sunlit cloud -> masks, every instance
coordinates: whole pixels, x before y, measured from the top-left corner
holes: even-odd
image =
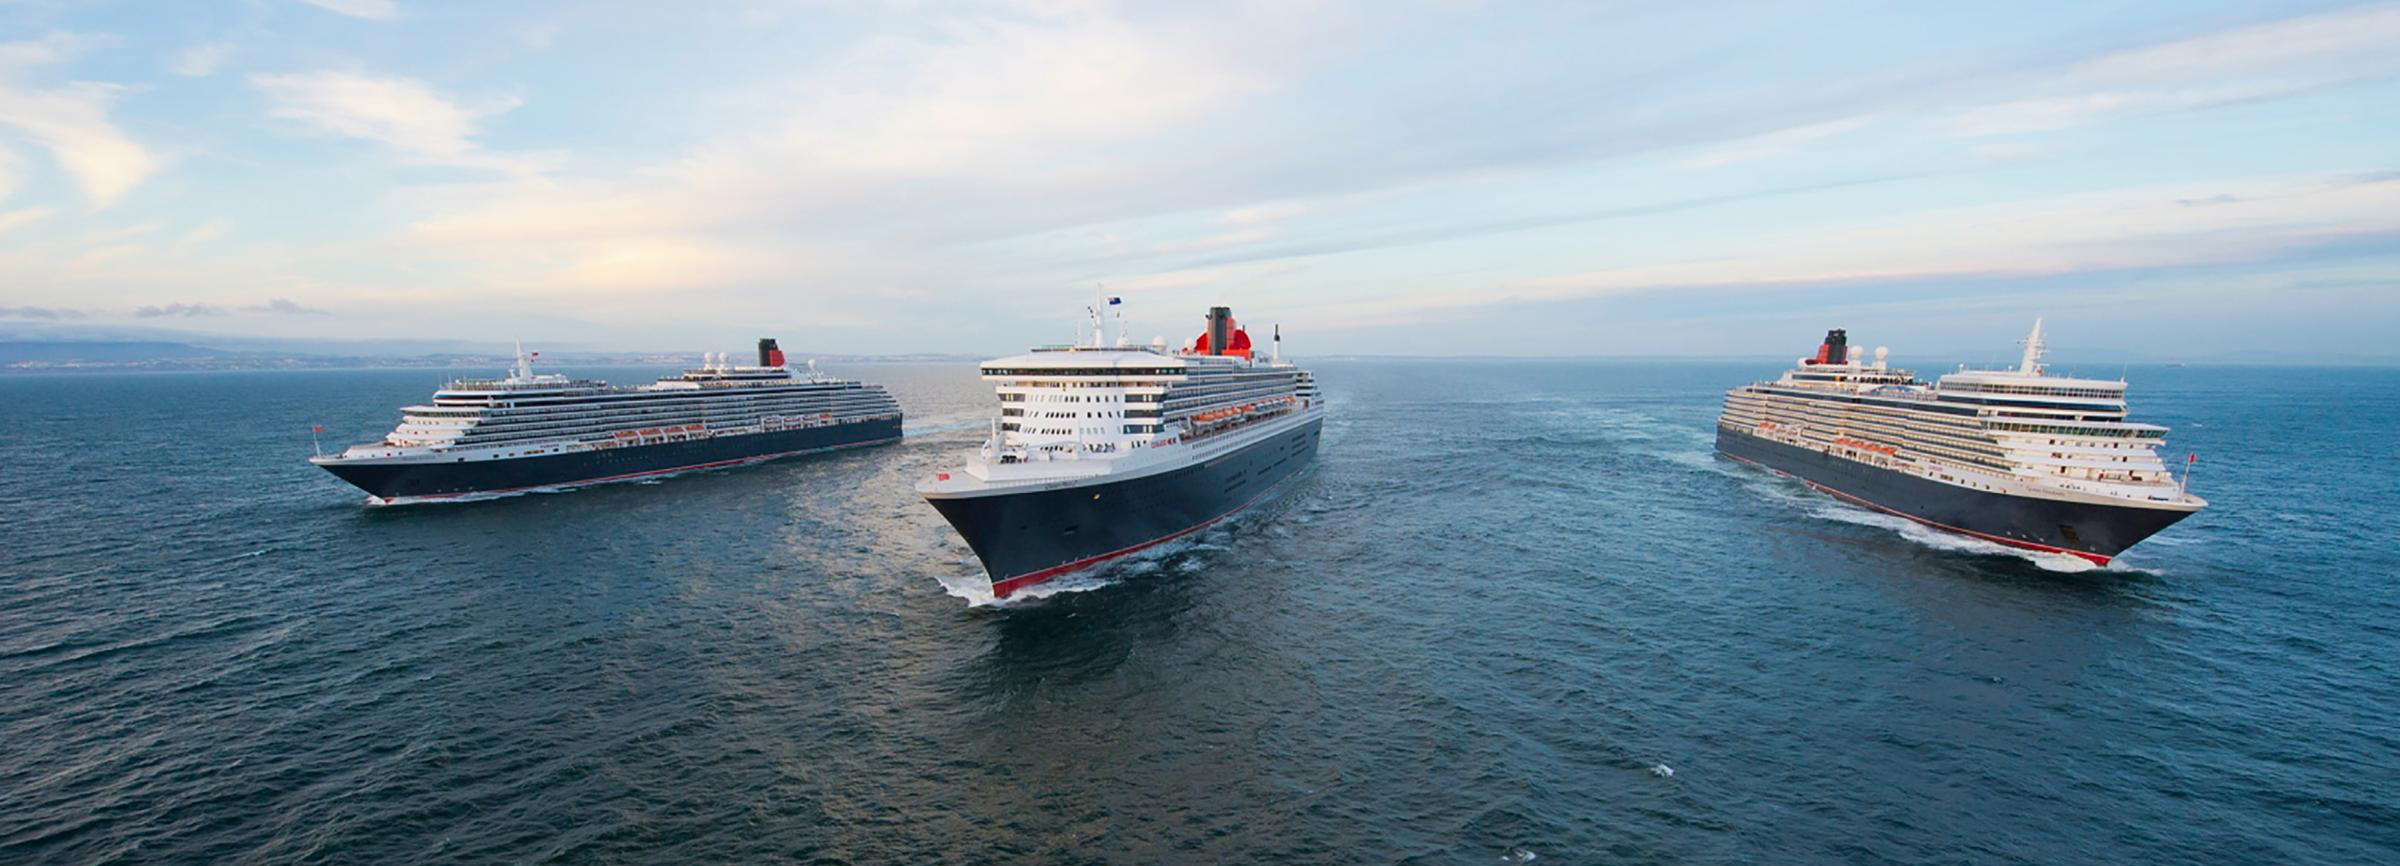
[[[233,55],[237,48],[233,44],[221,42],[208,42],[191,46],[177,55],[168,66],[169,70],[176,75],[188,77],[206,77],[216,74]]]
[[[0,126],[9,127],[48,150],[53,160],[71,175],[91,204],[104,206],[114,202],[157,169],[160,161],[117,127],[110,117],[112,106],[126,91],[121,85],[76,80],[45,85],[27,81],[39,69],[68,61],[84,47],[85,41],[71,34],[55,33],[38,40],[0,43]]]
[[[298,121],[337,136],[380,142],[411,162],[523,171],[535,164],[523,158],[491,153],[475,141],[479,121],[517,106],[517,99],[498,99],[472,105],[446,97],[422,82],[400,77],[382,77],[342,71],[324,71],[309,73],[256,75],[250,82],[273,100],[272,116]]]
[[[391,21],[399,17],[399,11],[393,0],[300,0],[308,5],[350,17],[378,21]]]

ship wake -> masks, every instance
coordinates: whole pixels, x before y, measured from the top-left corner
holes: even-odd
[[[1096,590],[1164,572],[1181,578],[1200,572],[1194,557],[1227,550],[1222,533],[1225,527],[1220,526],[1072,572],[1020,589],[1006,598],[995,597],[988,576],[980,571],[965,574],[936,576],[946,594],[966,601],[971,608],[1005,609],[1032,604],[1051,597]]]
[[[2107,568],[2069,554],[2029,550],[1931,528],[1904,518],[1837,502],[1817,503],[1810,511],[1812,516],[1858,525],[1889,529],[1905,539],[1925,547],[1948,552],[2015,557],[2048,571],[2059,573],[2083,573]]]

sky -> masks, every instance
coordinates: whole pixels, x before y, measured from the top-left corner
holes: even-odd
[[[2292,360],[2400,358],[2400,4],[2287,2],[1709,3],[1229,0],[1211,3],[888,0],[446,3],[427,0],[257,0],[205,3],[0,1],[0,324],[39,333],[147,326],[264,337],[484,340],[597,349],[740,349],[759,335],[820,352],[999,354],[1072,339],[1086,304],[1115,295],[1135,340],[1189,341],[1209,304],[1231,305],[1246,325],[1281,324],[1292,354],[1799,355],[1831,326],[1905,356],[2004,356],[2037,315],[2059,350],[2212,359],[2251,345]]]

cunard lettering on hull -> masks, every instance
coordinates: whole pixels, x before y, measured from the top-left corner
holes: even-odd
[[[436,392],[428,404],[404,407],[402,423],[381,441],[353,446],[336,455],[318,455],[310,461],[367,492],[372,505],[447,501],[531,490],[567,488],[760,462],[784,457],[894,442],[900,437],[901,409],[882,387],[820,375],[812,367],[796,376],[773,339],[762,339],[756,366],[729,364],[720,353],[680,375],[635,388],[532,371],[535,355],[520,351],[515,369],[503,378],[455,381]]]
[[[2129,420],[2123,381],[2054,376],[2044,369],[2042,324],[2037,320],[2015,370],[1958,371],[1929,384],[1887,364],[1887,350],[1878,348],[1870,363],[1839,329],[1831,331],[1816,353],[1776,380],[1731,389],[1717,425],[1717,448],[1731,458],[1790,474],[1833,496],[1943,530],[2026,549],[2069,554],[2104,566],[2122,551],[2206,506],[2205,501],[2188,493],[2159,455],[2168,428]]]
[[[1092,308],[1093,332],[1088,344],[1048,347],[983,363],[982,378],[994,386],[1000,405],[987,439],[963,466],[926,478],[916,489],[955,528],[982,562],[997,597],[1203,530],[1259,501],[1313,462],[1325,410],[1312,375],[1279,357],[1279,331],[1268,357],[1258,358],[1249,335],[1223,306],[1210,309],[1204,331],[1188,348],[1170,351],[1162,338],[1145,347],[1107,338],[1103,311],[1117,300]]]

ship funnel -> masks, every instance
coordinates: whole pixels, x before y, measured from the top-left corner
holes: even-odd
[[[780,368],[786,365],[786,360],[775,339],[771,338],[761,338],[758,342],[758,364],[762,367]]]
[[[1230,307],[1216,306],[1209,309],[1207,316],[1208,353],[1214,355],[1224,355],[1229,345],[1233,323]]]
[[[1848,362],[1850,358],[1846,337],[1846,331],[1842,329],[1830,329],[1817,354],[1811,362],[1815,364],[1840,364]]]

